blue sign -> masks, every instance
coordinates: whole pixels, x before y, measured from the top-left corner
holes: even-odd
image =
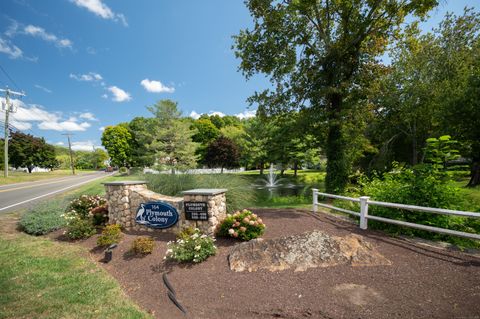
[[[148,227],[161,229],[165,228],[169,228],[176,224],[179,218],[179,215],[176,209],[172,206],[166,203],[162,202],[150,202],[140,204],[135,219],[138,224],[144,225]]]

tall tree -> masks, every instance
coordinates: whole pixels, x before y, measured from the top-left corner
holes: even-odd
[[[241,59],[240,67],[247,79],[257,73],[268,74],[275,89],[256,93],[250,98],[250,102],[255,102],[267,112],[274,113],[297,108],[311,108],[324,114],[328,129],[326,145],[327,165],[326,187],[328,192],[341,192],[345,187],[348,179],[349,169],[343,125],[344,118],[348,115],[349,99],[357,87],[356,84],[365,73],[369,73],[374,59],[384,52],[390,40],[397,32],[407,15],[423,16],[437,4],[436,0],[298,0],[280,2],[272,0],[247,0],[246,4],[254,20],[253,30],[243,30],[235,38],[236,56]]]
[[[220,137],[213,141],[209,144],[206,151],[205,160],[209,167],[221,167],[221,173],[223,173],[224,168],[234,168],[239,166],[239,153],[238,146],[230,139],[221,135]]]
[[[101,138],[102,144],[107,151],[111,159],[112,164],[115,165],[129,167],[131,166],[132,142],[132,136],[131,134],[125,125],[117,125],[115,126],[107,126],[104,131]]]
[[[58,166],[59,164],[55,157],[55,150],[53,146],[46,143],[43,138],[39,138],[29,134],[25,134],[21,132],[12,132],[11,137],[9,154],[10,160],[10,164],[14,167],[26,167],[30,173],[35,166],[52,169]]]
[[[185,169],[195,167],[197,158],[194,151],[198,145],[191,140],[196,131],[190,129],[191,123],[186,119],[181,119],[181,112],[178,108],[178,103],[170,100],[161,100],[154,105],[148,108],[155,116],[156,125],[152,129],[152,141],[150,148],[156,155],[157,159],[157,163],[170,169],[173,175],[177,169]]]

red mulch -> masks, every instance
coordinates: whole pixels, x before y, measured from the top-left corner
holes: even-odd
[[[302,233],[316,228],[338,236],[356,233],[363,235],[387,258],[393,262],[392,266],[356,267],[345,265],[323,268],[308,269],[304,272],[285,271],[281,272],[270,272],[266,271],[235,273],[229,269],[227,258],[231,247],[239,242],[228,239],[218,239],[216,243],[218,247],[217,255],[200,264],[192,265],[165,264],[163,259],[166,249],[166,242],[175,239],[170,235],[162,234],[156,238],[156,246],[153,253],[144,257],[134,257],[128,252],[135,235],[125,234],[123,240],[114,251],[112,260],[109,264],[100,263],[110,274],[118,280],[126,293],[138,304],[157,318],[383,318],[480,318],[480,258],[463,253],[419,244],[390,237],[379,232],[359,230],[357,226],[335,217],[324,214],[314,216],[306,211],[278,209],[254,210],[264,221],[267,226],[264,239]],[[176,292],[178,300],[189,312],[185,317],[167,297],[167,290],[161,277],[164,272],[168,272],[168,277]],[[96,240],[96,236],[78,244],[90,248],[93,258],[98,261],[102,259],[103,251],[94,250]]]

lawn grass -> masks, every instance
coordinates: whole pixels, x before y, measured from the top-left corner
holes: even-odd
[[[465,186],[468,184],[469,179],[467,178],[466,178],[456,182],[457,187],[459,187],[461,195],[466,199],[464,205],[466,210],[477,212],[477,211],[480,212],[480,186],[472,187],[474,188],[468,187]]]
[[[56,170],[49,172],[39,172],[29,173],[17,171],[9,171],[9,177],[7,178],[4,177],[3,173],[1,174],[0,179],[0,185],[4,185],[23,182],[28,182],[48,179],[62,177],[67,176],[71,176],[72,174],[71,170]],[[92,170],[76,170],[76,174],[82,174],[86,173],[95,172]]]
[[[17,212],[0,217],[0,281],[0,319],[7,318],[152,318],[148,314],[141,310],[125,296],[118,283],[105,271],[88,258],[88,252],[85,248],[65,243],[54,242],[44,237],[36,237],[17,232],[14,228],[13,219],[22,213]],[[84,194],[95,194],[104,193],[103,182],[118,179],[115,177],[109,177],[86,184],[79,188],[58,196],[50,200],[52,204],[66,201]]]
[[[87,258],[87,252],[84,248],[63,243],[59,243],[40,237],[35,237],[17,233],[12,236],[0,236],[0,318],[151,318],[124,295],[118,283],[103,270]]]

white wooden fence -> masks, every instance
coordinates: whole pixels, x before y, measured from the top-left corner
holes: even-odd
[[[318,189],[312,189],[313,193],[313,211],[317,213],[318,207],[322,207],[338,211],[360,217],[360,229],[367,229],[368,225],[368,220],[374,220],[382,222],[419,229],[439,233],[463,237],[480,240],[480,234],[470,233],[419,224],[397,220],[371,215],[368,212],[369,205],[374,205],[393,208],[403,209],[411,211],[431,212],[437,214],[462,216],[467,217],[480,218],[480,213],[435,208],[419,206],[385,202],[370,200],[369,196],[364,196],[357,198],[342,196],[319,192]],[[360,203],[360,212],[353,211],[333,206],[328,204],[321,203],[317,200],[319,195],[324,197]]]

